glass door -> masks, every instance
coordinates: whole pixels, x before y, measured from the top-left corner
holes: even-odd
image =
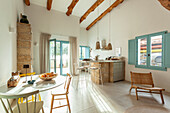
[[[50,40],[49,44],[50,50],[49,49],[50,57],[49,55],[50,63],[49,61],[50,67],[49,65],[50,71],[51,72],[56,72],[56,67],[55,69],[56,63],[56,40]]]
[[[54,40],[50,40],[50,72],[54,72],[59,74],[61,75],[65,75],[70,72],[70,69],[69,64],[70,63],[69,59],[70,61],[69,56],[69,42],[67,41],[60,41],[53,39]]]
[[[70,50],[69,47],[69,42],[61,42],[61,74],[64,75],[65,75],[70,72],[69,63],[70,62],[69,55],[70,52],[68,51]]]
[[[56,41],[56,68],[55,66],[56,70],[56,73],[61,74],[60,67],[61,69],[60,62],[61,57],[60,52],[61,48],[60,43],[60,41]]]

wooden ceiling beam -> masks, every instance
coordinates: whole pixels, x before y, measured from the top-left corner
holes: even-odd
[[[49,10],[51,10],[52,2],[54,0],[47,0],[47,10],[51,11]]]
[[[73,9],[78,2],[80,0],[72,0],[72,2],[68,8],[68,11],[66,13],[67,16],[70,16],[72,13]]]
[[[80,23],[87,18],[87,16],[97,8],[104,0],[97,0],[85,13],[80,19]]]
[[[30,1],[29,0],[25,0],[25,4],[28,6],[30,6]]]
[[[107,9],[97,18],[85,29],[88,30],[94,25],[108,13],[114,8],[116,7],[124,1],[125,0],[117,0]]]
[[[161,5],[170,11],[170,0],[158,0],[161,4]]]

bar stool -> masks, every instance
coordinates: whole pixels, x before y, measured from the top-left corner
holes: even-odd
[[[96,83],[96,79],[100,80],[103,87],[103,79],[101,71],[101,64],[97,64],[91,65],[90,63],[89,72],[92,70],[95,71],[94,73],[95,81]],[[96,75],[96,70],[99,70],[99,77]]]
[[[89,73],[90,65],[84,65],[85,74],[85,78],[86,82],[89,82]]]
[[[84,66],[80,66],[79,64],[75,63],[74,64],[74,65],[76,73],[77,73],[78,70],[79,72],[79,73],[77,77],[77,82],[76,89],[78,89],[79,83],[79,82],[83,80],[78,80],[81,78],[79,76],[81,75],[83,70],[85,69]],[[72,81],[72,83],[73,83],[73,82]]]
[[[84,71],[84,67],[79,65],[76,63],[74,63],[74,65],[76,72],[79,71],[79,76],[81,73],[83,69]]]

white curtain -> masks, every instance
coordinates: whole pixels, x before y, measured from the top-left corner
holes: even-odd
[[[40,49],[39,53],[40,63],[40,73],[45,73],[49,72],[49,40],[51,36],[50,34],[41,33],[40,38],[39,51]]]
[[[70,47],[70,71],[72,75],[76,75],[75,65],[73,64],[77,63],[77,38],[75,37],[69,37]]]

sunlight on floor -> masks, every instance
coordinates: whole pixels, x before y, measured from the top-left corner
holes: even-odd
[[[102,94],[97,88],[95,85],[92,85],[92,87],[87,89],[89,89],[89,92],[94,102],[95,105],[96,103],[97,109],[98,107],[99,112],[104,113],[119,113],[117,111],[112,105],[107,98],[103,95]]]
[[[91,99],[92,99],[93,103],[97,109],[98,112],[101,113],[119,113],[117,109],[115,108],[116,107],[112,105],[114,104],[109,102],[111,101],[103,95],[99,89],[99,87],[97,87],[101,85],[97,85],[93,83],[92,84],[90,77],[88,73],[84,73],[75,79],[77,79],[77,80],[73,82],[77,82],[77,86],[76,86],[77,88],[75,89],[79,90],[83,88],[87,88]]]

